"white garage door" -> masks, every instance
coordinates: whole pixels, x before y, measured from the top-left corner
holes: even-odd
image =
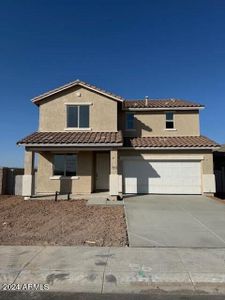
[[[131,160],[124,160],[123,165],[124,193],[148,193],[171,194],[201,194],[201,165],[200,161],[154,161],[146,160],[135,159]]]

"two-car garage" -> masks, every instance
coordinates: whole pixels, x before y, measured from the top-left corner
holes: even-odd
[[[187,160],[183,159],[169,159],[165,160],[155,159],[144,159],[140,156],[123,159],[122,163],[123,173],[123,189],[126,194],[146,193],[161,194],[202,194],[201,161],[200,159]]]

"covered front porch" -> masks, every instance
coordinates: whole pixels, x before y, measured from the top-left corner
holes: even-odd
[[[76,197],[88,195],[97,195],[106,197],[111,200],[116,200],[122,196],[122,177],[119,173],[118,149],[111,148],[99,149],[94,149],[58,148],[44,148],[26,147],[25,150],[24,171],[23,182],[23,195],[25,199],[40,197],[52,197],[56,192],[62,197],[69,194],[74,198]],[[37,161],[34,157],[37,156]],[[35,176],[35,169],[37,169]]]

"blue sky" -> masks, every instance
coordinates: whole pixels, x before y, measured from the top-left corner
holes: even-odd
[[[201,114],[201,132],[220,143],[225,143],[225,33],[225,0],[219,0],[128,0],[32,0],[3,0],[0,4],[0,85],[1,89],[0,132],[0,165],[14,167],[23,165],[23,147],[16,147],[16,141],[37,129],[38,121],[38,108],[30,102],[31,98],[51,89],[78,78],[128,98],[142,98],[146,95],[154,98],[167,97],[187,99],[205,104],[206,108]]]

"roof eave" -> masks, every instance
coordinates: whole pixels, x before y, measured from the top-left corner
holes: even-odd
[[[65,147],[87,147],[85,148],[94,147],[119,147],[123,146],[123,143],[92,143],[86,144],[88,143],[66,144],[53,144],[35,143],[20,143],[16,144],[19,146],[30,147],[60,147],[58,148]]]
[[[214,146],[198,147],[189,146],[191,147],[137,147],[131,146],[129,147],[123,147],[123,149],[130,150],[128,149],[137,150],[212,150],[219,149],[219,147],[218,146]]]
[[[74,87],[78,85],[101,94],[107,97],[120,102],[124,102],[124,100],[126,100],[121,97],[117,97],[108,93],[95,88],[87,85],[81,82],[73,82],[75,83],[61,88],[60,88],[56,91],[49,92],[48,95],[39,96],[32,99],[31,100],[33,104],[39,105],[39,102],[46,99],[47,98],[51,96],[59,93],[70,88]]]
[[[200,110],[205,109],[205,106],[201,106],[197,107],[168,107],[152,108],[145,107],[141,108],[123,108],[125,107],[121,108],[125,111],[163,111],[167,110],[178,111],[195,110]]]

